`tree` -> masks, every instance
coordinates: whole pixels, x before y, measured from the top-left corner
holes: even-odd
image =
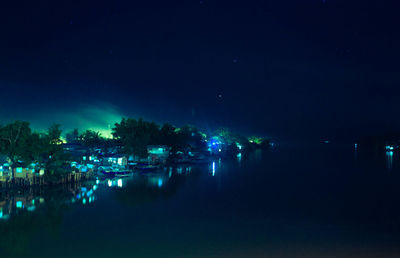
[[[80,138],[84,146],[89,147],[87,148],[93,149],[96,147],[100,147],[103,143],[104,142],[100,132],[98,132],[91,130],[87,130],[81,134]]]
[[[175,127],[171,125],[166,123],[161,128],[159,134],[159,142],[160,144],[169,146],[173,148],[174,149],[176,148],[177,136],[176,129]]]
[[[152,122],[147,122],[141,119],[127,119],[123,118],[120,123],[116,123],[112,133],[114,137],[118,140],[120,140],[123,146],[123,151],[128,154],[132,154],[141,157],[147,157],[147,146],[150,144],[157,144],[159,141],[159,129],[158,125]]]
[[[15,122],[8,124],[5,126],[0,128],[0,152],[5,155],[6,155],[10,163],[13,173],[13,179],[15,176],[15,170],[19,161],[29,162],[31,159],[29,150],[32,148],[32,143],[30,138],[32,133],[28,122],[20,121],[15,121]]]
[[[39,148],[38,153],[39,160],[37,160],[38,164],[45,167],[45,178],[50,182],[59,180],[62,176],[72,171],[68,163],[70,157],[63,150],[61,137],[62,131],[59,124],[55,124],[49,127],[46,134],[41,135],[39,141],[41,144],[41,148]]]
[[[80,141],[80,137],[79,130],[76,128],[70,132],[66,134],[66,141],[69,143],[78,143]]]
[[[200,151],[206,150],[206,144],[203,138],[203,136],[201,132],[195,127],[193,126],[187,125],[177,130],[177,139],[178,149],[185,150],[183,149],[189,148],[193,150]]]

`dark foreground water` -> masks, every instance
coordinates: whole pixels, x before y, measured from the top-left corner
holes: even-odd
[[[254,153],[249,157],[231,161],[219,161],[203,166],[169,168],[159,173],[146,175],[135,175],[129,179],[100,180],[77,188],[73,187],[50,191],[3,194],[0,200],[0,257],[202,257],[206,256],[229,257],[400,257],[400,158],[398,153],[388,154],[377,152],[355,152],[352,146],[321,145],[315,148],[280,149]]]

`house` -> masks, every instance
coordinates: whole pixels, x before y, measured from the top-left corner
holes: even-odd
[[[4,182],[8,180],[11,176],[12,175],[11,168],[8,163],[0,163],[0,182]]]
[[[148,154],[148,158],[149,162],[154,163],[159,163],[163,164],[166,163],[168,158],[170,154],[170,147],[163,145],[149,145],[147,148]]]
[[[29,178],[33,178],[35,176],[35,172],[36,172],[35,168],[31,166],[27,167],[24,167],[20,166],[16,168],[15,174],[15,178],[25,178],[25,179]]]
[[[108,154],[104,156],[101,162],[101,165],[104,166],[119,166],[126,167],[128,164],[128,158],[126,155],[118,154]]]

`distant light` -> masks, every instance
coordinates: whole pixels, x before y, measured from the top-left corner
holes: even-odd
[[[122,179],[118,179],[117,183],[118,187],[122,187],[123,185]]]
[[[85,205],[87,203],[86,198],[83,198],[82,201],[83,204]]]
[[[222,149],[219,149],[219,152],[222,152]]]
[[[23,208],[23,206],[22,201],[17,201],[16,204],[16,208]]]
[[[394,147],[389,145],[387,145],[386,148],[386,150],[394,150]]]
[[[160,177],[158,180],[158,187],[162,187],[163,183],[163,181]]]
[[[108,186],[111,187],[112,187],[112,181],[110,180],[108,180]]]

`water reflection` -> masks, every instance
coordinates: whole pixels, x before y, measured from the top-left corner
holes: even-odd
[[[33,239],[39,232],[46,232],[55,238],[60,235],[61,228],[65,211],[69,209],[71,205],[80,202],[84,204],[93,202],[96,198],[94,192],[97,188],[93,185],[87,185],[83,186],[79,184],[75,185],[66,185],[57,189],[31,189],[23,191],[14,191],[2,192],[0,195],[0,252],[12,255],[27,255],[28,250]]]
[[[393,155],[394,155],[393,151],[388,151],[386,152],[387,160],[387,167],[390,171],[393,167]]]
[[[112,193],[115,199],[126,205],[133,206],[142,204],[161,199],[167,199],[174,195],[181,186],[190,178],[199,174],[200,170],[196,169],[191,166],[179,166],[177,167],[170,167],[157,172],[140,174],[134,174],[129,177],[121,179],[115,179],[111,180],[111,185],[115,185],[115,180],[119,181],[122,187],[116,187]]]
[[[175,187],[182,182],[182,179],[197,170],[191,166],[178,166],[176,167],[167,167],[164,169],[156,172],[143,174],[139,173],[124,177],[106,178],[97,178],[93,181],[87,182],[83,185],[78,184],[74,185],[65,186],[55,191],[47,191],[38,189],[34,190],[7,192],[0,193],[0,220],[9,220],[12,216],[16,216],[22,212],[33,212],[46,206],[46,203],[52,202],[56,199],[59,201],[58,205],[66,205],[79,204],[86,205],[92,203],[97,200],[96,192],[99,188],[106,187],[104,188],[126,189],[134,186],[140,189],[155,189],[168,188],[171,184]],[[215,175],[216,165],[214,161],[212,164],[213,175]]]
[[[207,171],[207,165],[183,165],[164,168],[156,172],[142,173],[135,173],[128,176],[110,178],[98,177],[91,181],[81,184],[64,186],[57,189],[41,189],[0,193],[0,253],[6,252],[15,255],[26,255],[30,247],[33,238],[44,229],[55,234],[53,239],[59,237],[62,225],[66,211],[86,208],[95,202],[108,196],[122,204],[132,206],[171,198],[187,181],[199,176],[203,170]],[[222,165],[222,160],[217,160],[209,164],[213,177]]]

